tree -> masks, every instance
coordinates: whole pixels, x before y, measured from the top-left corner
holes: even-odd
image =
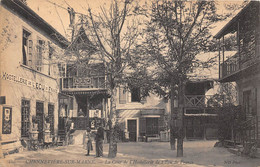
[[[170,90],[171,101],[172,121],[176,121],[179,126],[175,127],[177,140],[177,156],[179,157],[183,156],[183,106],[184,98],[183,94],[185,82],[188,80],[187,74],[192,70],[194,63],[198,63],[195,57],[200,52],[208,47],[208,43],[211,39],[211,35],[210,30],[215,22],[225,19],[226,17],[217,14],[216,10],[216,5],[214,1],[184,1],[162,0],[154,0],[148,16],[150,18],[146,25],[145,36],[145,41],[143,44],[143,54],[149,56],[157,67],[156,69],[160,69],[160,73],[157,72],[158,87],[164,87]],[[178,101],[178,105],[174,107],[173,102],[174,96],[176,96]],[[158,92],[164,92],[162,88]]]
[[[88,26],[90,31],[92,40],[97,49],[97,54],[99,55],[99,59],[103,61],[107,67],[108,81],[107,85],[111,96],[110,99],[110,111],[109,120],[112,124],[109,146],[109,153],[108,157],[112,158],[116,157],[117,150],[117,146],[115,136],[115,127],[117,123],[116,112],[116,89],[118,85],[124,83],[125,71],[129,70],[129,61],[133,55],[132,53],[133,51],[134,45],[139,35],[137,25],[133,20],[126,26],[126,20],[131,14],[131,0],[124,0],[121,4],[118,0],[113,0],[109,8],[101,7],[101,13],[94,14],[90,8],[88,9],[89,14],[87,27]]]

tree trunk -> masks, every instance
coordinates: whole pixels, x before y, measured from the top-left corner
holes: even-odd
[[[110,106],[111,106],[110,109],[110,113],[109,118],[112,124],[110,131],[110,137],[109,148],[109,152],[108,157],[111,158],[115,158],[117,153],[117,147],[116,136],[117,138],[116,134],[115,129],[114,130],[117,121],[116,118],[116,91],[115,89],[111,89]]]
[[[176,146],[175,148],[176,142],[176,137],[172,134],[175,132],[171,132],[174,130],[170,129],[170,142],[171,150],[176,150]]]
[[[172,83],[171,90],[171,100],[170,98],[171,102],[171,107],[170,105],[171,109],[170,122],[169,126],[170,124],[170,142],[171,150],[176,150],[175,143],[176,145],[176,136],[175,134],[177,133],[174,133],[174,121],[173,117],[174,105],[174,90],[175,92],[174,87],[174,86]]]
[[[184,101],[184,85],[182,79],[180,79],[179,83],[178,100],[178,105],[179,103],[178,108],[180,109],[177,111],[181,113],[178,113],[179,117],[179,122],[180,120],[178,127],[179,125],[178,129],[177,146],[177,157],[183,157],[183,117]]]

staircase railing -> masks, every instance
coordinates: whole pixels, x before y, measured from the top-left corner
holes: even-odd
[[[235,140],[236,142],[240,142],[244,145],[243,146],[247,143],[252,143],[250,144],[257,142],[258,136],[258,118],[257,116],[253,116],[253,117],[248,118],[237,127],[236,127],[235,131],[236,131]]]

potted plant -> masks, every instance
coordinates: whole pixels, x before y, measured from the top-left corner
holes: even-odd
[[[38,123],[37,118],[34,114],[32,117],[32,131],[37,131],[38,129]]]

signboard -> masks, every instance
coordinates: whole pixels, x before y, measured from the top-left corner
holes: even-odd
[[[95,118],[93,117],[101,118],[101,110],[97,110],[99,109],[95,110],[89,110],[89,118]]]
[[[83,78],[73,78],[74,82],[74,85],[77,86],[91,86],[92,85],[91,78],[87,77]]]
[[[3,107],[3,115],[2,120],[3,118],[2,125],[2,134],[11,134],[12,120],[12,108],[10,107]]]
[[[104,120],[100,118],[89,118],[89,126],[91,129],[95,129],[99,126],[104,126]]]
[[[22,77],[7,73],[8,72],[4,72],[3,71],[2,76],[0,76],[1,79],[5,80],[10,81],[24,85],[35,89],[44,91],[49,92],[58,93],[58,89],[55,88],[44,84],[40,82],[36,82]]]

